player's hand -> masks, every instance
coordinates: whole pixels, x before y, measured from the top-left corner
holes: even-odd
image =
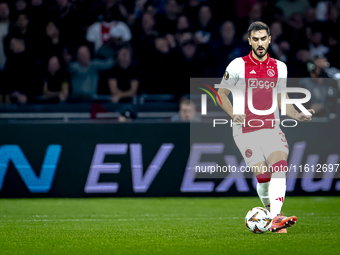
[[[246,115],[234,115],[233,118],[233,122],[236,124],[243,124],[245,120]]]
[[[296,115],[296,119],[300,121],[310,121],[312,116],[313,115],[308,116],[301,112]],[[308,109],[308,110],[311,114],[315,114],[315,113],[314,109]]]

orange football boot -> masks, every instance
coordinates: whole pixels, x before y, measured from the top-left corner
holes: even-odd
[[[284,214],[282,212],[281,215],[277,215],[277,216],[273,218],[272,223],[272,227],[271,225],[270,231],[276,233],[287,233],[287,232],[286,228],[293,226],[296,222],[297,221],[297,217],[295,216],[287,217],[282,215]]]

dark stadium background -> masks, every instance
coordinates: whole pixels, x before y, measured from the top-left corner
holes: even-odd
[[[215,254],[283,254],[339,254],[340,226],[339,217],[340,169],[334,170],[339,165],[340,151],[340,93],[340,0],[49,0],[0,0],[0,254],[73,254],[132,254],[206,255]],[[257,179],[241,172],[216,174],[195,173],[191,164],[203,165],[208,164],[230,165],[239,170],[245,165],[228,125],[212,125],[212,120],[229,118],[200,87],[213,94],[209,86],[220,83],[227,65],[235,58],[247,55],[251,50],[247,42],[247,28],[253,21],[263,21],[270,27],[272,40],[269,55],[284,62],[288,69],[288,87],[300,87],[311,91],[311,100],[303,106],[316,110],[311,122],[301,122],[295,128],[282,127],[289,145],[288,165],[297,169],[287,173],[287,190],[282,211],[285,216],[297,216],[297,223],[284,234],[267,232],[260,235],[251,233],[244,224],[248,210],[262,205],[256,191]],[[201,99],[207,96],[207,115],[201,115]],[[296,99],[301,94],[289,94]],[[315,172],[319,164],[321,171]]]
[[[318,155],[320,164],[339,163],[339,104],[340,50],[340,1],[292,0],[249,0],[227,1],[173,0],[18,0],[6,1],[0,0],[0,152],[1,156],[0,183],[0,197],[9,197],[176,196],[256,196],[251,179],[246,180],[247,187],[233,183],[218,191],[217,186],[224,180],[197,179],[188,184],[186,168],[191,148],[190,139],[190,124],[179,114],[180,104],[190,97],[190,78],[222,77],[229,61],[250,53],[246,31],[251,22],[260,20],[268,24],[271,29],[272,42],[269,52],[270,56],[286,63],[288,68],[288,78],[296,78],[300,81],[288,86],[300,86],[311,90],[312,99],[305,107],[313,107],[317,112],[311,123],[303,123],[296,130],[284,129],[289,141],[292,158],[295,146],[303,153],[297,164],[306,164],[310,155]],[[339,195],[340,183],[335,175],[302,182],[299,175],[287,191],[287,195]],[[86,188],[94,161],[96,148],[102,144],[109,147],[104,155],[103,164],[120,164],[120,169],[113,168],[100,174],[96,183],[105,187],[95,191]],[[209,133],[205,133],[201,142],[223,143],[228,144],[223,155],[234,155],[238,165],[242,159],[232,139],[229,128],[223,141]],[[163,147],[171,149],[160,169],[154,170],[152,161]],[[55,161],[51,166],[46,163],[49,148],[57,145],[61,150],[58,155],[52,153]],[[196,117],[200,115],[199,101],[192,97],[196,105]],[[144,165],[140,168],[132,166],[132,155],[137,157],[135,163]],[[117,84],[122,93],[118,96],[113,84]],[[123,152],[114,151],[115,146],[123,146]],[[325,81],[316,85],[311,78]],[[41,177],[45,168],[48,177]]]

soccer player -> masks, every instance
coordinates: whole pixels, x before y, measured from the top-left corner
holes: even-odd
[[[230,90],[221,87],[218,92],[222,102],[221,108],[230,115],[234,123],[233,128],[233,138],[241,153],[247,165],[251,168],[257,179],[257,192],[263,204],[271,213],[273,218],[271,231],[278,233],[287,233],[286,228],[294,225],[297,220],[296,216],[287,217],[280,214],[282,206],[284,201],[286,189],[286,177],[288,150],[288,145],[284,134],[279,126],[280,120],[278,108],[272,114],[266,115],[255,115],[248,107],[247,93],[249,88],[252,88],[252,104],[255,110],[266,110],[271,109],[273,102],[273,90],[277,89],[277,98],[279,107],[281,108],[281,87],[286,87],[287,77],[287,68],[285,64],[278,60],[271,58],[267,52],[271,39],[269,27],[265,23],[257,21],[252,23],[248,29],[248,40],[252,50],[249,55],[234,59],[227,67],[221,82],[223,84],[235,86],[243,91],[245,98],[245,115],[234,115],[232,105],[228,98]],[[300,121],[307,121],[311,120],[312,113],[315,113],[313,109],[308,109],[310,116],[296,111],[293,105],[287,105],[286,114],[293,119]]]

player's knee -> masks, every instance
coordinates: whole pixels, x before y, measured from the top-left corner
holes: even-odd
[[[288,171],[287,162],[286,160],[281,160],[275,163],[271,166],[271,171],[272,173],[279,172],[286,172]]]
[[[265,172],[260,174],[259,174],[256,176],[258,183],[265,183],[270,181],[271,179],[271,174],[269,172]]]

